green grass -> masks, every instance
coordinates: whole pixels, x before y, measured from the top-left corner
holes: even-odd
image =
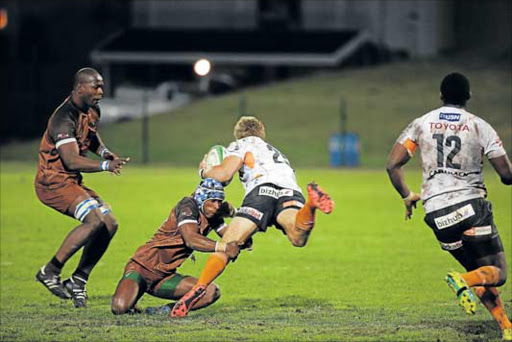
[[[37,269],[51,257],[75,222],[55,212],[38,202],[33,189],[34,164],[3,162],[1,171],[1,184],[0,340],[61,341],[145,340],[152,341],[392,341],[496,341],[500,339],[499,329],[482,305],[478,306],[477,314],[468,318],[456,304],[456,299],[442,279],[448,270],[461,268],[447,253],[441,251],[433,235],[423,222],[420,208],[411,221],[405,223],[401,200],[391,187],[383,170],[335,170],[298,168],[297,175],[301,185],[314,178],[330,192],[338,206],[330,216],[318,214],[318,223],[306,248],[294,248],[281,233],[274,229],[255,235],[253,252],[244,252],[216,281],[222,292],[220,300],[210,307],[192,313],[186,319],[174,321],[162,316],[113,316],[110,312],[110,298],[129,258],[137,247],[149,239],[177,201],[192,191],[197,181],[195,168],[147,167],[127,166],[121,178],[105,174],[85,175],[86,184],[96,190],[111,205],[120,224],[120,229],[106,254],[91,276],[88,287],[90,308],[75,311],[70,301],[60,301],[33,280]],[[497,224],[507,253],[510,279],[511,273],[511,189],[502,185],[491,170],[487,169],[486,178]],[[197,262],[187,261],[179,272],[198,276],[207,257],[206,253],[197,253]],[[228,188],[228,199],[239,205],[243,189],[235,180]],[[512,288],[510,280],[501,290],[508,314],[512,314]],[[166,301],[145,295],[140,302],[141,307],[162,304]],[[417,170],[407,170],[407,179],[418,190],[420,176]],[[66,278],[73,270],[79,256],[75,256],[63,270]]]
[[[247,89],[242,92],[195,102],[177,111],[152,117],[150,121],[150,161],[177,166],[194,166],[198,164],[200,156],[215,144],[227,145],[232,139],[232,127],[238,116],[238,104],[242,93],[246,96],[248,112],[261,118],[266,125],[268,141],[277,146],[298,167],[325,167],[329,165],[328,140],[332,133],[339,131],[339,100],[342,95],[347,104],[348,118],[348,130],[359,133],[361,142],[361,165],[368,167],[382,167],[394,142],[405,126],[415,118],[439,106],[439,84],[444,75],[455,70],[466,74],[471,81],[473,97],[468,104],[469,111],[481,116],[495,127],[508,148],[512,145],[512,83],[510,65],[491,61],[475,63],[460,59],[406,62],[363,69],[332,72],[262,87]],[[131,156],[134,162],[141,162],[141,121],[137,121],[101,127],[102,137],[108,146],[124,155]],[[2,146],[2,160],[36,160],[39,139],[32,141]]]

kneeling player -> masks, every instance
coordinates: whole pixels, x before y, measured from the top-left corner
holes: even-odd
[[[222,252],[227,254],[232,261],[236,258],[240,250],[235,242],[229,243],[217,242],[206,237],[213,228],[221,237],[225,226],[223,218],[233,216],[235,210],[228,202],[224,202],[225,196],[222,184],[212,179],[204,179],[190,197],[184,197],[171,211],[170,215],[159,228],[151,240],[137,250],[126,265],[123,277],[119,283],[111,303],[111,309],[114,314],[122,314],[137,311],[135,305],[140,297],[145,293],[164,299],[179,299],[193,287],[198,279],[180,274],[175,271],[194,251],[207,252]],[[210,284],[206,289],[205,294],[202,299],[196,302],[192,309],[199,309],[214,303],[220,296],[220,289],[214,284]]]

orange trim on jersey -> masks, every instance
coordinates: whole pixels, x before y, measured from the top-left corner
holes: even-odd
[[[255,163],[253,154],[251,153],[253,152],[247,152],[245,155],[244,159],[244,163],[248,168],[253,169],[254,167],[254,163]]]
[[[409,139],[405,139],[407,140],[403,143],[403,145],[407,150],[409,154],[411,157],[413,156],[415,151],[417,147],[417,144],[413,141]]]

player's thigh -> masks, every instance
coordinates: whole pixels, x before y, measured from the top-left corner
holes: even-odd
[[[222,237],[222,241],[228,243],[236,240],[239,244],[246,242],[258,229],[257,224],[251,220],[243,217],[236,216],[232,220],[229,225],[225,229],[225,231]]]
[[[299,210],[294,208],[290,208],[284,210],[279,213],[276,219],[277,223],[284,229],[285,233],[289,234],[293,229],[294,229],[295,225],[296,216]]]
[[[153,289],[148,292],[155,297],[166,299],[175,300],[180,298],[192,289],[196,284],[198,280],[197,278],[190,276],[183,275],[176,273],[163,279],[156,284]],[[215,292],[219,292],[217,285],[213,284],[208,284],[207,293],[208,297],[215,296]]]
[[[55,210],[70,217],[77,218],[75,214],[78,207],[82,208],[85,210],[95,204],[87,202],[88,199],[92,199],[88,192],[78,184],[70,182],[58,188],[52,189],[44,187],[36,187],[36,192],[37,196],[42,203]]]
[[[109,204],[108,204],[93,190],[84,185],[80,185],[84,190],[84,191],[88,193],[90,197],[94,198],[98,203],[98,207],[101,212],[101,214],[105,216],[109,221],[114,223],[115,221],[114,214],[113,216],[112,210]]]
[[[131,308],[146,291],[147,289],[147,281],[144,276],[144,273],[141,267],[133,261],[129,261],[126,266],[122,277],[118,284],[111,303],[113,310],[120,313]]]
[[[282,228],[287,233],[293,230],[295,226],[295,222],[297,213],[305,204],[305,199],[302,193],[298,191],[291,189],[281,189],[279,197],[276,204],[275,212],[277,225],[278,228]]]
[[[465,234],[462,235],[462,239],[464,246],[468,251],[474,261],[475,267],[476,268],[490,265],[498,267],[506,272],[507,266],[506,259],[501,239],[497,231],[495,231],[489,236],[469,236]]]

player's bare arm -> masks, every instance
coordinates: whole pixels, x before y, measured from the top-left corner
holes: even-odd
[[[235,173],[241,168],[243,164],[243,160],[241,158],[234,156],[229,156],[224,159],[221,164],[213,167],[207,170],[204,169],[206,164],[205,161],[206,155],[201,162],[199,167],[202,171],[201,174],[202,178],[212,178],[220,182],[226,182],[230,181]]]
[[[392,184],[396,190],[404,200],[404,204],[406,208],[406,213],[405,220],[410,219],[412,216],[413,207],[416,208],[416,203],[420,200],[420,196],[410,190],[405,181],[404,173],[402,167],[409,161],[410,157],[406,148],[401,144],[396,143],[394,146],[388,158],[386,169]]]
[[[235,260],[240,251],[240,250],[236,242],[225,243],[223,242],[217,242],[204,236],[199,233],[199,228],[197,224],[193,223],[187,223],[180,226],[179,230],[187,247],[197,251],[204,252],[223,252],[227,254],[231,260]]]
[[[103,142],[99,134],[99,132],[96,132],[93,137],[91,141],[90,150],[92,152],[106,160],[112,160],[120,158],[118,155],[113,152],[109,150]],[[129,158],[125,158],[128,159],[129,161]]]
[[[503,184],[508,185],[512,185],[512,165],[507,155],[504,155],[499,157],[490,159],[489,160],[491,164],[500,177]]]
[[[121,175],[121,170],[125,164],[129,161],[129,158],[120,158],[106,162],[101,161],[97,161],[84,157],[79,154],[79,149],[78,144],[74,141],[58,146],[59,154],[66,168],[73,171],[86,172],[92,172],[109,171],[117,175]]]

